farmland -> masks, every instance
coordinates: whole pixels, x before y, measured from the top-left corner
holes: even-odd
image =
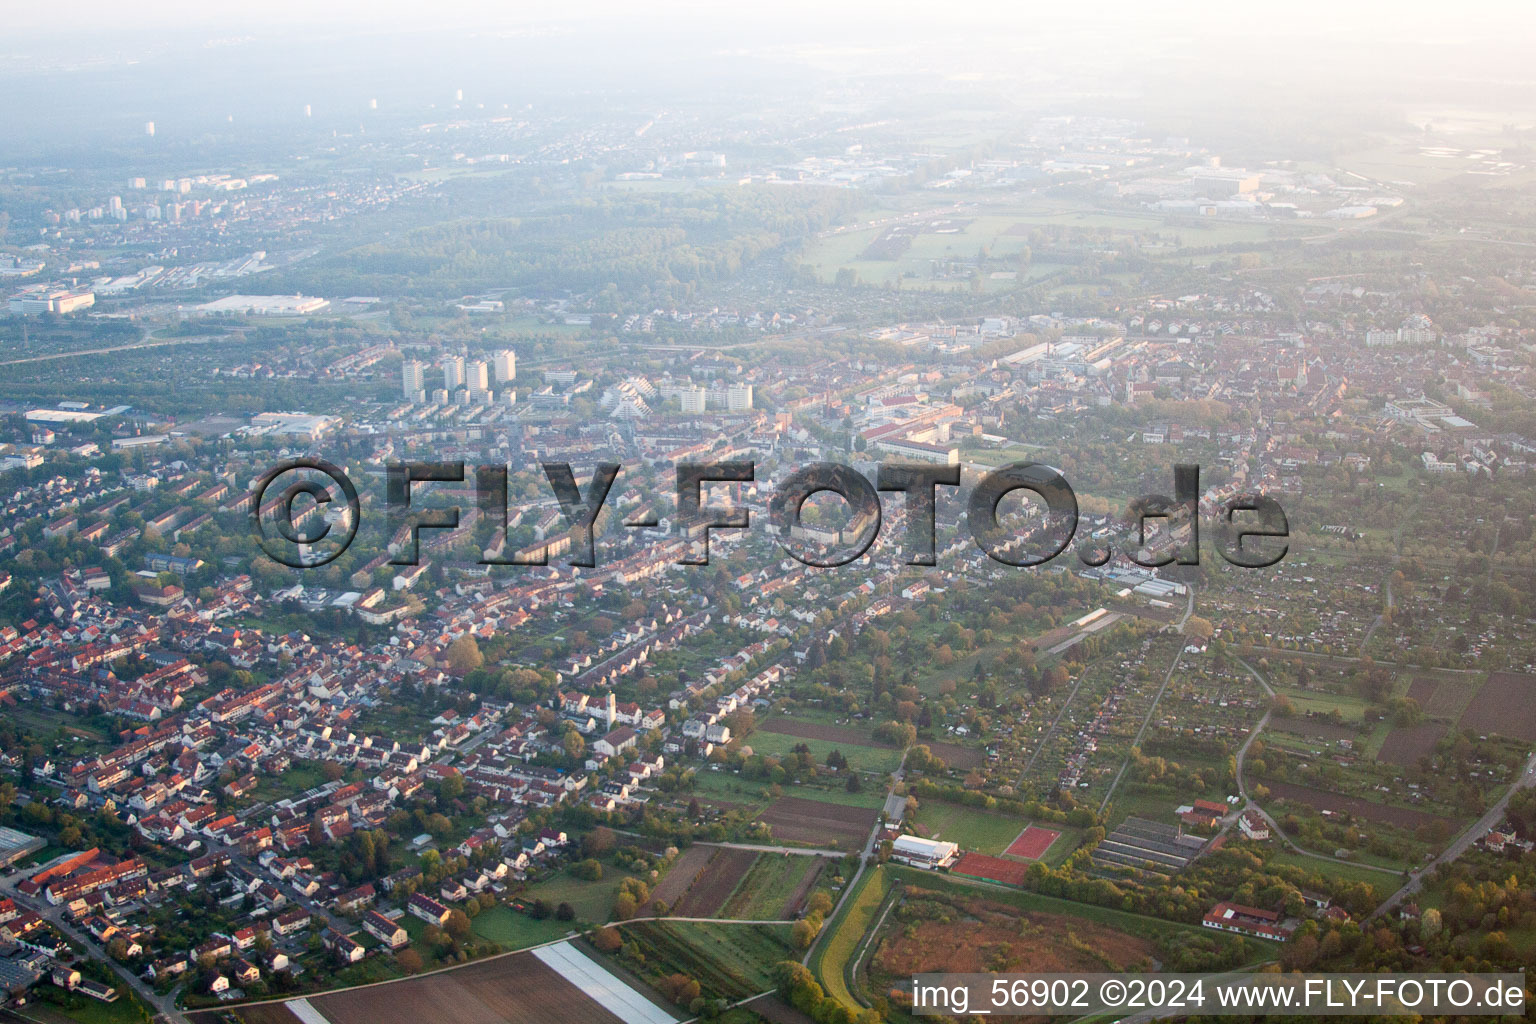
[[[1436,744],[1446,732],[1446,726],[1441,723],[1429,722],[1414,726],[1393,729],[1387,736],[1378,755],[1378,760],[1399,765],[1413,765],[1422,757],[1432,752]]]
[[[846,745],[892,748],[892,745],[873,740],[868,730],[804,720],[798,718],[779,716],[759,724],[759,731]]]
[[[1504,672],[1495,672],[1468,705],[1459,722],[1460,727],[1484,734],[1496,733],[1514,739],[1536,743],[1536,676]]]
[[[861,849],[878,818],[877,810],[843,806],[797,797],[780,797],[760,814],[758,820],[770,825],[773,842],[814,846],[834,846],[840,849],[854,851]]]
[[[1384,805],[1357,797],[1279,781],[1268,781],[1267,785],[1273,797],[1302,803],[1320,811],[1325,810],[1337,813],[1347,813],[1359,818],[1412,829],[1425,824],[1451,824],[1447,819],[1411,808]]]
[[[528,953],[480,962],[463,968],[382,985],[313,997],[308,1002],[333,1024],[417,1024],[425,1020],[449,1020],[467,1024],[619,1024],[620,1019],[589,998],[559,974]],[[248,1024],[276,1024],[270,1020],[252,1021]]]
[[[915,971],[1094,971],[1135,969],[1208,970],[1228,969],[1270,957],[1274,944],[1208,932],[1192,925],[1176,924],[1145,916],[911,870],[892,871],[894,883],[902,887],[901,900],[894,903],[870,942],[871,954],[860,959],[869,991],[890,992]],[[966,921],[968,941],[956,944],[953,937],[954,920]]]
[[[644,971],[656,977],[680,973],[697,981],[705,998],[725,998],[733,1002],[774,988],[773,965],[794,955],[788,926],[714,924],[650,920],[627,923],[620,928],[625,938],[632,941],[643,956]]]
[[[721,911],[724,917],[757,920],[777,918],[792,920],[809,896],[827,863],[825,858],[817,856],[763,854],[758,857]]]
[[[687,886],[680,899],[671,906],[671,915],[681,917],[708,917],[716,915],[759,856],[754,851],[706,847],[710,852],[708,860]]]
[[[696,844],[680,854],[667,873],[653,890],[651,902],[641,909],[641,914],[650,913],[655,902],[661,902],[671,908],[684,896],[698,875],[710,861],[716,848]]]

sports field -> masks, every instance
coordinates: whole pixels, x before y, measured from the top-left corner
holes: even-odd
[[[1056,840],[1060,838],[1061,832],[1036,826],[1030,825],[1024,829],[1005,851],[1006,855],[1019,857],[1031,860],[1040,860]]]

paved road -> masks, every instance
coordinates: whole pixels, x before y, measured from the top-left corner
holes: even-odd
[[[8,877],[0,886],[18,905],[34,911],[46,919],[53,928],[84,950],[88,957],[107,966],[115,973],[161,1018],[173,1024],[189,1024],[175,1005],[174,993],[162,997],[129,967],[112,960],[94,938],[65,921],[63,906],[51,906],[44,898],[27,896],[13,889],[14,883],[32,872],[28,870]]]
[[[1229,830],[1245,812],[1251,810],[1258,814],[1268,825],[1273,835],[1290,850],[1300,855],[1319,860],[1365,868],[1398,877],[1401,873],[1385,867],[1340,858],[1305,849],[1296,844],[1279,826],[1277,821],[1252,798],[1246,786],[1245,777],[1245,762],[1251,746],[1271,720],[1272,712],[1267,711],[1245,741],[1236,756],[1237,783],[1240,796],[1243,802],[1237,813],[1228,817],[1223,823],[1222,832]],[[1241,658],[1236,658],[1238,662],[1248,671],[1270,697],[1275,696],[1275,691],[1259,672]]]
[[[148,332],[141,341],[111,346],[19,358],[0,362],[0,366],[10,366],[57,360],[79,358],[124,351],[192,344],[205,344],[232,340],[232,335],[178,337],[172,338],[158,338],[155,332]]]
[[[1432,874],[1439,866],[1452,862],[1470,849],[1474,844],[1502,821],[1511,798],[1518,792],[1536,785],[1536,753],[1532,753],[1522,771],[1500,800],[1435,858],[1413,873],[1409,881],[1389,898],[1369,916],[1368,921],[1388,912],[1408,897],[1420,891],[1425,877]]]
[[[874,853],[875,846],[881,830],[881,821],[877,820],[867,840],[854,875],[826,919],[829,922],[834,920],[842,905],[856,889]],[[887,801],[904,777],[904,766],[907,752],[904,750],[902,762],[892,774],[891,782],[886,791]],[[830,928],[823,928],[802,959],[802,963],[808,966],[814,952],[830,932]]]
[[[810,848],[727,842],[699,842],[694,845],[780,854],[811,856],[840,859],[848,855],[849,851],[820,848]]]

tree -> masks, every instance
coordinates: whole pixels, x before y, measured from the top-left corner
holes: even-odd
[[[617,951],[623,944],[622,934],[617,929],[606,925],[595,933],[592,940],[594,946],[602,952],[611,953]]]
[[[578,731],[573,728],[566,732],[562,740],[562,747],[567,757],[578,759],[583,756],[586,746],[585,741]]]
[[[485,660],[473,635],[465,634],[454,641],[446,651],[446,663],[450,671],[458,675],[464,675],[481,667]]]
[[[601,857],[611,852],[617,846],[617,839],[615,833],[610,829],[604,826],[599,826],[582,838],[582,850],[589,857]]]
[[[588,881],[600,881],[603,876],[603,867],[600,861],[592,857],[579,862],[572,868],[572,872],[576,877]]]
[[[472,925],[469,917],[461,910],[452,910],[443,926],[443,930],[456,942],[462,942],[468,939],[472,930]]]
[[[420,971],[423,966],[422,958],[413,948],[407,947],[398,952],[395,957],[396,961],[400,968],[408,974],[414,974]]]
[[[575,911],[571,904],[567,902],[561,902],[557,907],[555,913],[556,918],[561,921],[566,922],[574,920],[575,916]]]
[[[1186,622],[1184,628],[1184,634],[1200,641],[1209,641],[1214,634],[1214,628],[1210,620],[1199,616],[1191,616]]]

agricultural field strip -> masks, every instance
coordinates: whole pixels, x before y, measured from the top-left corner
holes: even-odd
[[[1050,727],[1039,741],[1020,775],[1017,785],[1021,788],[1033,769],[1036,760],[1041,752],[1055,735],[1063,718],[1072,705],[1088,674],[1087,668],[1079,676],[1071,691],[1062,705]]]
[[[295,1016],[303,1024],[331,1024],[331,1022],[306,999],[301,998],[283,1004],[285,1008]]]
[[[611,973],[566,941],[532,950],[533,955],[572,984],[588,997],[628,1024],[675,1024],[675,1019],[635,991]]]
[[[1141,726],[1132,742],[1132,747],[1140,747],[1143,736],[1161,699],[1168,688],[1174,672],[1178,667],[1184,653],[1182,645],[1178,650],[1166,674],[1163,682],[1147,711]],[[1098,811],[1102,816],[1116,789],[1123,778],[1130,763],[1129,752],[1104,797]]]

